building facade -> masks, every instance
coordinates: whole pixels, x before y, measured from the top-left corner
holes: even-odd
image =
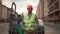
[[[41,18],[40,15],[40,0],[39,3],[37,7],[36,14],[37,18]]]
[[[40,19],[43,18],[44,19],[44,21],[47,21],[47,22],[53,22],[54,23],[58,22],[59,23],[60,22],[60,18],[59,18],[60,17],[60,0],[40,0],[40,1],[37,7],[37,10],[36,13],[39,16],[38,18],[40,18]],[[39,8],[38,6],[40,6]],[[38,10],[39,10],[39,11]],[[38,14],[39,13],[39,14]],[[39,15],[40,14],[40,15]]]
[[[8,6],[2,5],[2,1],[0,1],[0,22],[6,22],[10,21],[11,15],[11,8],[6,7]],[[17,12],[13,11],[15,14],[16,18],[18,18],[18,16]]]
[[[36,13],[38,18],[45,20],[43,21],[48,21],[48,10],[49,12],[47,0],[39,0],[39,4],[38,4]]]
[[[2,9],[1,18],[3,21],[7,20],[7,9],[9,8],[5,7],[7,6],[1,5]]]
[[[39,0],[38,6],[37,7],[36,14],[38,18],[42,19],[43,15],[43,9],[44,11],[43,4],[43,0]]]
[[[60,17],[59,19],[60,15],[60,0],[48,0],[46,1],[50,4],[48,5],[49,11],[48,13],[49,17],[49,22],[59,23],[60,21]]]
[[[0,0],[0,16],[1,16],[1,11],[3,10],[1,9],[2,1]],[[0,17],[1,18],[1,17]]]

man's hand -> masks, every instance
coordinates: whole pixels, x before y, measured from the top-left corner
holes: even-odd
[[[38,28],[39,27],[35,27],[32,31],[33,32],[37,30]]]

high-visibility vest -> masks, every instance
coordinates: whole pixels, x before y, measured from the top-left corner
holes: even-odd
[[[33,29],[35,25],[36,20],[35,19],[35,14],[33,12],[30,18],[30,20],[28,14],[24,14],[24,17],[25,27],[26,25],[25,29],[28,30],[33,30]]]

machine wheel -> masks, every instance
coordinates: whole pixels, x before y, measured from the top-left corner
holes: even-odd
[[[41,32],[37,32],[36,34],[45,34],[44,31],[39,31]]]
[[[14,32],[8,31],[9,34],[17,34],[15,33],[20,34],[18,32]]]
[[[41,29],[38,29],[36,32],[36,34],[45,34],[45,31],[41,31]]]
[[[9,34],[11,34],[11,31],[8,31]]]
[[[41,33],[44,34],[46,32],[42,31]]]

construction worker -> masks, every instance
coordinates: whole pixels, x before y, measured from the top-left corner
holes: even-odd
[[[27,10],[28,10],[28,13],[24,14],[24,18],[23,18],[23,26],[25,27],[23,28],[24,29],[24,34],[35,34],[36,33],[36,31],[39,25],[38,25],[39,24],[36,15],[34,13],[32,13],[33,8],[32,5],[28,5]],[[36,26],[34,27],[34,26]],[[36,25],[37,24],[37,25]],[[30,32],[29,32],[30,31]]]

